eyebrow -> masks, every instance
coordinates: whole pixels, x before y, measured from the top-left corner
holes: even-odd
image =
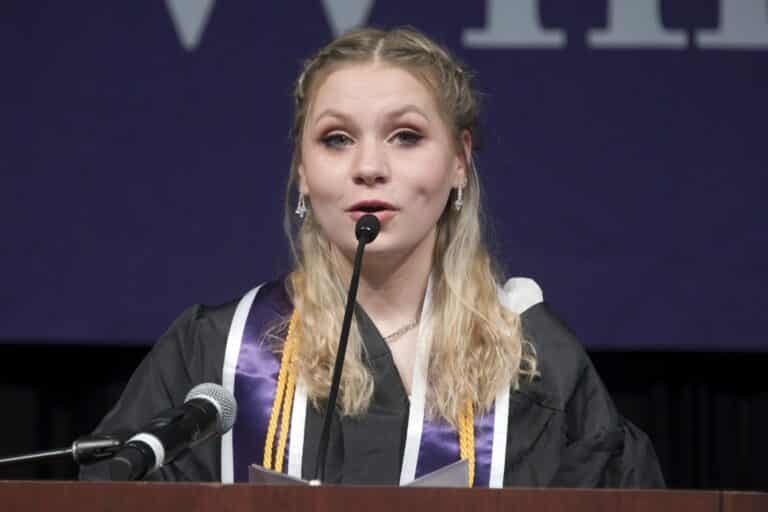
[[[422,109],[417,106],[412,104],[408,104],[387,113],[386,117],[390,119],[397,118],[411,112],[421,116],[428,122],[430,122],[430,118]],[[346,120],[351,120],[352,117],[336,109],[329,108],[322,111],[315,119],[313,124],[317,125],[322,118],[326,117],[331,117]]]

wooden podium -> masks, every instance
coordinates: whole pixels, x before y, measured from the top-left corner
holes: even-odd
[[[461,489],[327,486],[321,487],[258,486],[247,484],[226,485],[211,483],[125,483],[49,481],[0,481],[0,508],[3,512],[70,511],[150,512],[156,510],[171,512],[229,512],[260,511],[301,512],[307,511],[328,512],[348,511],[381,512],[403,511],[538,512],[768,512],[768,494],[744,492],[663,490],[519,489]]]

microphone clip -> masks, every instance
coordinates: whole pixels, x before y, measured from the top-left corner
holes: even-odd
[[[82,465],[86,465],[111,458],[118,452],[123,445],[123,442],[117,438],[112,436],[87,436],[78,439],[73,442],[71,450],[72,456],[76,463]]]

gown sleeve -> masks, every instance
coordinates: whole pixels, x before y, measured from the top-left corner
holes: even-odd
[[[182,313],[155,344],[131,377],[119,400],[97,427],[92,435],[113,435],[124,440],[137,432],[156,415],[165,410],[181,405],[190,389],[199,383],[210,382],[221,384],[221,378],[226,336],[234,310],[234,303],[212,308],[199,305],[191,307]],[[204,443],[181,455],[174,461],[146,477],[147,480],[200,481],[220,481],[220,441],[216,439]],[[110,480],[108,461],[95,464],[81,467],[80,480]]]
[[[532,335],[541,369],[541,378],[526,393],[556,411],[551,426],[563,433],[558,441],[553,472],[547,485],[558,487],[622,487],[649,488],[664,487],[664,479],[652,444],[646,434],[620,415],[586,352],[573,334],[554,314],[544,302],[523,314],[524,324],[528,323],[528,333]]]
[[[646,434],[617,412],[608,393],[588,359],[582,374],[565,410],[567,443],[563,451],[560,467],[552,483],[553,486],[644,488],[664,487],[664,481],[653,446]]]

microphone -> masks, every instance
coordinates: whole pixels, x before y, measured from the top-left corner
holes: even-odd
[[[366,244],[372,242],[377,236],[380,230],[380,223],[377,217],[371,214],[368,214],[361,217],[357,222],[355,228],[356,239],[362,244]]]
[[[205,383],[196,386],[188,393],[182,406],[164,411],[153,419],[138,433],[126,441],[123,447],[110,462],[110,475],[112,480],[139,480],[173,460],[187,449],[197,445],[210,438],[221,435],[230,430],[235,422],[237,405],[232,393],[220,385],[212,383]]]
[[[335,409],[352,317],[359,280],[363,253],[365,245],[372,242],[377,236],[380,230],[380,223],[377,217],[371,214],[366,214],[356,221],[355,232],[358,244],[353,267],[353,271],[349,289],[343,322],[327,405],[324,417],[323,428],[319,443],[314,478],[309,485],[320,485],[325,478],[325,469],[329,440],[332,415]]]

